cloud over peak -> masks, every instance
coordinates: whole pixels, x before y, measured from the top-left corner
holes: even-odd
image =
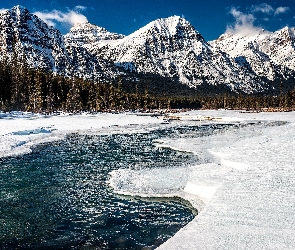
[[[53,10],[49,12],[48,11],[44,11],[42,12],[38,11],[34,13],[36,15],[45,22],[49,25],[55,27],[58,23],[70,25],[72,26],[78,23],[83,23],[87,22],[87,18],[82,14],[79,12],[87,9],[83,6],[76,6],[73,10],[69,10],[65,12],[64,12],[57,10]]]
[[[227,32],[236,34],[245,35],[255,35],[259,33],[262,28],[262,27],[255,25],[255,23],[258,19],[258,16],[260,16],[259,20],[266,21],[270,20],[270,17],[275,17],[278,15],[283,14],[290,10],[290,8],[289,7],[285,7],[279,6],[281,7],[274,8],[270,5],[266,3],[264,3],[257,5],[252,5],[249,9],[248,7],[248,12],[244,12],[240,11],[238,7],[232,7],[229,12],[233,17],[235,21],[231,24],[227,26]],[[261,13],[262,15],[264,17],[261,17]]]
[[[243,35],[254,35],[258,33],[260,29],[260,28],[254,26],[254,22],[256,19],[253,14],[250,13],[246,14],[238,10],[237,8],[233,7],[232,7],[229,13],[235,18],[235,23],[227,26],[227,32],[232,33]]]
[[[6,11],[7,11],[7,9],[1,8],[0,11],[0,13],[2,13]]]

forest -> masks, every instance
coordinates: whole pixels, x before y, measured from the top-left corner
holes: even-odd
[[[153,92],[158,92],[158,94],[149,93],[148,88],[142,89],[132,82],[128,85],[125,80],[123,85],[122,78],[118,77],[113,83],[108,82],[104,83],[95,81],[78,78],[69,78],[39,69],[33,69],[17,63],[12,63],[0,62],[0,110],[7,111],[16,110],[51,113],[55,111],[64,111],[76,113],[81,111],[100,112],[135,110],[174,109],[190,108],[195,109],[201,108],[200,102],[191,96],[180,96],[163,94],[162,90],[155,88]]]
[[[23,63],[16,62],[10,63],[1,61],[0,64],[0,110],[5,111],[17,110],[35,112],[42,112],[51,113],[57,111],[65,111],[74,113],[83,111],[96,112],[130,111],[135,110],[148,111],[158,109],[232,109],[262,111],[289,111],[295,109],[295,90],[290,90],[286,93],[281,92],[279,95],[251,95],[231,93],[229,91],[205,93],[201,91],[162,77],[151,75],[146,75],[138,81],[135,76],[122,76],[115,79],[111,82],[101,82],[78,78],[70,78],[42,70],[29,68]]]

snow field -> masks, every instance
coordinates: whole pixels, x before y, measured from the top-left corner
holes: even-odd
[[[196,218],[173,237],[157,249],[295,249],[295,240],[293,233],[295,229],[295,179],[293,174],[295,167],[295,157],[293,153],[295,145],[294,131],[295,133],[294,113],[260,114],[235,114],[235,115],[252,119],[288,121],[287,125],[267,127],[248,127],[239,129],[236,133],[230,132],[217,136],[211,143],[209,151],[214,157],[216,163],[210,166],[195,166],[191,174],[188,187],[184,191],[194,193],[200,197],[203,193],[211,195],[202,200],[206,203]]]

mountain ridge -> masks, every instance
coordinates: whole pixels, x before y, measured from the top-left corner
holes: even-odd
[[[76,24],[67,35],[62,35],[57,29],[49,26],[39,18],[21,6],[16,6],[11,9],[0,13],[0,31],[2,35],[0,39],[1,60],[13,60],[13,57],[25,57],[28,65],[34,68],[40,68],[70,77],[80,77],[100,81],[112,81],[118,77],[124,77],[128,79],[137,74],[142,77],[146,74],[154,74],[171,79],[194,88],[224,88],[236,93],[263,93],[271,91],[276,88],[271,82],[282,80],[291,79],[295,76],[295,29],[287,27],[275,32],[261,31],[258,35],[252,37],[235,34],[224,34],[214,41],[207,42],[197,30],[186,20],[179,16],[157,19],[127,36],[110,32],[104,28],[88,23]]]

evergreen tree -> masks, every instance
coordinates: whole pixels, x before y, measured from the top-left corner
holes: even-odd
[[[82,110],[82,100],[80,95],[80,91],[79,87],[78,87],[76,82],[73,79],[72,85],[67,95],[66,104],[66,109],[71,112],[78,112]]]

